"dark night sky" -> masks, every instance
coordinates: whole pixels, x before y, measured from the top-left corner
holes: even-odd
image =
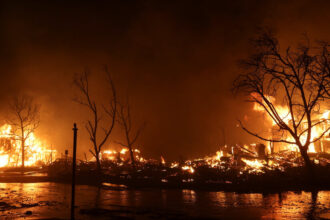
[[[76,121],[81,129],[79,135],[79,155],[88,150],[88,141],[83,126],[83,119],[87,117],[81,107],[72,102],[74,92],[71,84],[74,73],[81,72],[87,67],[93,72],[95,92],[102,86],[102,65],[107,64],[112,73],[121,96],[129,95],[136,126],[144,121],[147,125],[138,143],[144,155],[148,157],[158,157],[163,154],[165,158],[176,159],[183,154],[186,158],[213,153],[224,142],[223,128],[227,144],[246,143],[255,141],[236,127],[236,119],[252,113],[251,106],[231,94],[230,89],[234,78],[239,72],[236,64],[238,59],[246,57],[249,50],[249,39],[253,37],[258,26],[269,26],[275,29],[281,42],[285,44],[291,44],[305,32],[313,39],[330,39],[330,24],[329,1],[239,1],[84,1],[1,1],[0,18],[0,62],[1,70],[0,93],[0,110],[5,113],[7,100],[12,96],[19,93],[31,94],[42,104],[41,121],[37,134],[61,151],[71,146],[72,123]],[[111,138],[116,141],[121,139],[121,132],[118,126]],[[253,124],[260,129],[264,125],[258,117]],[[103,97],[104,93],[99,93],[98,97]]]

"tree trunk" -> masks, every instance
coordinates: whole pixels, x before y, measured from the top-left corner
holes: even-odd
[[[307,173],[306,179],[307,177],[307,182],[311,185],[315,184],[315,182],[317,182],[314,170],[314,165],[310,159],[309,158],[308,154],[307,153],[307,149],[309,148],[300,148],[300,151],[302,156],[304,160]]]
[[[133,151],[131,146],[129,146],[130,155],[131,159],[132,166],[135,171],[135,163]]]
[[[24,147],[25,143],[24,139],[23,138],[21,142],[22,152],[22,168],[24,168],[25,156],[25,145]]]
[[[308,154],[307,153],[307,149],[300,148],[300,151],[305,163],[305,166],[308,168],[312,168],[313,166],[313,165],[310,159],[309,158]]]
[[[21,129],[21,140],[22,156],[22,168],[24,168],[25,154],[25,140],[26,136],[25,138],[24,133],[23,121],[21,119],[21,125],[20,123]]]
[[[101,167],[99,155],[99,153],[97,150],[96,154],[96,158],[97,172],[101,173],[99,172],[101,172]]]

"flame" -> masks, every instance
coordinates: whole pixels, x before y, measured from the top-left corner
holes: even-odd
[[[330,110],[327,110],[322,114],[321,119],[329,119]]]
[[[163,156],[161,156],[161,164],[164,165],[166,164],[165,159],[164,160]]]
[[[2,155],[0,155],[0,167],[4,167],[8,165],[8,155],[6,154]],[[3,153],[2,151],[1,154]]]
[[[288,123],[291,119],[292,121],[291,115],[289,111],[289,108],[285,106],[279,105],[275,105],[276,111],[277,113],[283,122]],[[273,125],[276,125],[276,123],[266,112],[263,106],[262,106],[258,103],[254,103],[253,109],[256,111],[263,112],[266,114],[267,114],[267,119],[271,121]],[[276,101],[275,100],[275,98],[268,96],[265,97],[272,102]]]
[[[223,157],[223,151],[217,151],[216,154],[215,159],[219,161],[220,161],[221,157]]]
[[[126,154],[126,153],[128,150],[128,148],[122,148],[120,152],[122,154]]]
[[[100,157],[103,158],[105,157],[106,158],[110,160],[114,160],[116,159],[116,155],[118,155],[118,152],[114,150],[106,150],[102,152],[101,151]]]
[[[254,160],[250,160],[242,158],[242,161],[248,165],[248,166],[258,169],[262,168],[264,166],[260,161],[256,159]]]
[[[175,162],[171,163],[170,169],[171,168],[175,168],[179,167],[179,163],[178,162]]]
[[[215,169],[219,169],[227,172],[230,169],[238,169],[238,175],[245,175],[246,172],[255,174],[264,173],[268,170],[278,169],[283,171],[285,168],[287,163],[293,166],[299,166],[299,163],[297,163],[292,160],[290,162],[290,157],[284,159],[285,155],[293,155],[286,152],[284,154],[280,153],[267,156],[267,161],[264,157],[259,158],[257,153],[253,154],[254,151],[258,149],[258,144],[249,144],[251,145],[239,146],[232,146],[230,147],[224,146],[212,156],[207,156],[202,158],[194,159],[178,162],[171,162],[167,168],[173,169],[174,175],[177,175],[180,170],[186,175],[193,175],[198,167],[205,166]],[[126,154],[125,155],[120,153],[129,151],[122,149],[118,151],[112,150],[107,150],[102,152],[103,158],[101,159],[108,159],[113,161],[119,167],[130,161],[130,155]],[[159,161],[151,159],[147,160],[137,153],[136,153],[135,158],[138,166],[149,164],[159,165]],[[165,167],[165,159],[161,155],[161,162]],[[238,151],[243,148],[247,149],[249,151]],[[242,156],[235,158],[236,153]],[[120,161],[116,161],[120,155]],[[239,163],[240,160],[244,163]],[[134,152],[141,152],[139,151],[134,151]],[[161,169],[164,169],[163,165]],[[117,155],[117,157],[113,156]]]
[[[105,150],[101,152],[100,153],[100,158],[105,160],[109,160],[115,162],[118,160],[123,161],[129,161],[130,159],[130,154],[125,154],[130,151],[129,150],[129,149],[125,147],[124,147],[118,151],[109,149],[110,150]],[[140,153],[141,153],[139,149],[132,149],[134,153],[134,157],[135,161],[144,162],[146,162],[146,159],[141,156]],[[90,161],[95,161],[95,159],[94,157],[89,160]]]
[[[242,158],[241,160],[248,166],[243,169],[246,170],[250,173],[262,173],[265,172],[261,169],[264,168],[264,164],[263,163],[264,161],[256,159],[252,160],[250,160]]]
[[[324,112],[317,117],[312,120],[317,121],[325,121],[325,123],[322,123],[318,126],[316,126],[312,127],[310,141],[312,142],[313,141],[321,135],[329,126],[329,118],[330,110],[324,110]],[[289,109],[287,106],[277,105],[273,103],[275,103],[275,98],[271,96],[266,96],[267,99],[274,104],[276,111],[281,119],[286,123],[289,124],[289,123],[292,119]],[[253,108],[256,111],[263,112],[266,114],[266,118],[271,121],[273,126],[277,124],[276,123],[270,116],[266,111],[263,106],[258,103],[255,102]],[[299,151],[298,146],[288,144],[286,147],[288,150],[297,152]],[[310,143],[308,150],[309,153],[316,153],[315,143]],[[303,145],[306,143],[307,139],[307,132],[305,132],[300,138],[300,140]],[[251,94],[252,97],[261,101],[261,98],[257,96],[259,95],[253,94]],[[293,138],[290,136],[285,140],[295,142]],[[306,125],[308,125],[307,124],[306,120],[301,123],[301,124]],[[325,134],[323,139],[326,139],[328,135],[329,134]],[[323,148],[322,144],[321,142],[321,147]],[[324,151],[324,148],[320,150]],[[302,126],[306,129],[307,127]],[[272,138],[271,136],[270,139]]]
[[[1,127],[0,128],[0,136],[3,137],[12,137],[11,130],[11,126],[7,124],[6,124]]]
[[[12,133],[12,129],[10,125],[6,124],[0,127],[0,141],[1,139],[0,146],[0,167],[8,167],[19,166],[22,164],[21,145],[21,141]],[[44,163],[50,163],[52,157],[55,161],[56,155],[56,150],[49,149],[45,147],[39,139],[35,137],[34,133],[31,133],[26,140],[25,145],[25,157],[24,166],[33,166],[37,165],[37,162],[40,161]]]
[[[181,170],[188,171],[190,173],[194,173],[195,171],[193,167],[187,165],[180,168],[183,169]]]

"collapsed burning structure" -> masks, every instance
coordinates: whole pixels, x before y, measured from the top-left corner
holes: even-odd
[[[135,170],[132,170],[128,149],[124,148],[119,151],[109,150],[102,153],[102,166],[105,176],[102,182],[107,182],[127,185],[133,187],[190,187],[214,188],[223,190],[230,189],[239,190],[237,189],[249,190],[262,184],[278,184],[281,178],[285,179],[284,183],[291,184],[287,181],[298,181],[302,186],[305,182],[300,179],[296,179],[296,175],[300,175],[305,163],[298,153],[289,149],[276,152],[269,152],[266,146],[262,144],[241,145],[230,146],[222,146],[220,150],[213,155],[189,160],[174,162],[166,162],[162,156],[159,160],[143,158],[139,150],[134,149],[135,165]],[[330,161],[330,156],[326,153],[318,152],[316,153],[309,153],[310,157],[314,162],[316,166],[329,171]],[[91,162],[81,161],[80,166],[82,172],[87,164],[95,169],[95,162]],[[321,184],[328,184],[329,180],[324,180]],[[281,184],[274,186],[276,187],[281,186]],[[277,178],[275,182],[273,178]]]
[[[247,171],[250,173],[262,173],[266,170],[279,169],[283,171],[286,167],[294,167],[303,166],[304,162],[301,160],[298,147],[293,144],[269,142],[265,145],[260,143],[256,144],[227,146],[223,146],[217,151],[215,155],[185,161],[166,163],[164,158],[161,156],[160,161],[154,160],[147,160],[142,157],[138,149],[134,149],[135,160],[141,164],[155,163],[165,167],[166,165],[170,168],[176,168],[181,170],[181,171],[193,174],[197,168],[202,166],[222,170],[235,168],[240,170],[239,174]],[[329,127],[330,123],[329,116],[330,110],[324,110],[323,113],[318,115],[318,118],[313,118],[315,125],[319,121],[325,122],[313,127],[311,140],[313,140],[325,131],[327,131],[318,141],[310,144],[308,152],[311,159],[317,164],[325,165],[330,164],[330,134]],[[125,153],[129,150],[123,147],[120,151],[108,150],[102,152],[102,161],[111,161],[119,166],[130,162],[130,157]],[[277,130],[275,122],[273,123],[269,130],[269,136],[279,136],[290,139],[290,136]],[[282,118],[289,122],[290,120],[287,108],[281,106],[277,108],[282,110],[280,112]],[[254,110],[258,111],[265,110],[259,108],[254,104]],[[307,138],[302,135],[302,139]]]

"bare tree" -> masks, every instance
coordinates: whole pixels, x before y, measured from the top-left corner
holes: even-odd
[[[97,104],[90,91],[89,78],[89,71],[87,70],[81,74],[75,76],[74,80],[74,84],[80,93],[81,97],[75,99],[76,102],[88,108],[89,112],[91,113],[92,119],[88,119],[85,126],[87,131],[89,135],[90,141],[92,142],[93,148],[89,150],[92,155],[96,158],[97,170],[101,172],[100,153],[102,148],[108,139],[113,130],[115,123],[116,119],[117,105],[117,96],[116,91],[112,77],[107,68],[105,67],[104,71],[106,76],[107,82],[109,86],[109,93],[108,106]]]
[[[138,130],[133,131],[132,126],[132,121],[130,109],[130,106],[128,102],[125,105],[121,104],[119,105],[118,112],[118,122],[121,126],[124,131],[125,139],[125,143],[117,142],[119,144],[129,149],[131,161],[133,169],[135,169],[135,163],[133,147],[135,144],[140,135],[142,130],[143,130],[145,124],[144,124],[137,129]]]
[[[253,42],[255,53],[241,63],[246,72],[240,76],[234,81],[234,92],[242,92],[249,97],[248,101],[255,103],[267,113],[276,125],[277,129],[284,134],[288,134],[276,138],[265,137],[247,128],[239,121],[243,129],[250,134],[262,140],[272,142],[279,142],[297,145],[305,163],[308,168],[312,168],[312,164],[307,153],[310,144],[319,140],[329,131],[329,127],[327,127],[328,119],[321,119],[318,117],[322,110],[321,106],[325,101],[329,99],[329,44],[326,42],[319,42],[316,47],[311,47],[308,40],[293,50],[289,47],[281,51],[278,41],[272,32],[265,30]],[[322,133],[312,139],[312,127],[324,125],[326,128]],[[288,111],[284,114],[280,112],[279,105],[287,107]]]
[[[24,168],[25,157],[25,153],[26,141],[38,126],[40,121],[40,105],[34,103],[33,98],[28,96],[19,96],[12,99],[9,105],[10,115],[8,119],[8,123],[12,126],[14,135],[21,143],[22,164],[22,168]]]

